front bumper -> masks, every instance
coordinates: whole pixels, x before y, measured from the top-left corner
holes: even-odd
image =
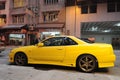
[[[0,49],[0,53],[5,50],[5,47],[1,47]]]
[[[9,62],[12,63],[14,62],[14,57],[13,53],[9,53]]]

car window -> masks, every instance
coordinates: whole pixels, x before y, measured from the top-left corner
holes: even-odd
[[[43,42],[45,46],[57,46],[70,45],[77,45],[77,43],[71,39],[67,37],[52,37],[54,38],[50,38],[44,41]]]
[[[43,42],[45,46],[58,46],[62,45],[62,41],[63,41],[61,37],[55,37],[48,39],[44,41]]]
[[[64,45],[77,45],[77,43],[73,40],[67,37],[65,37],[63,41],[64,43]]]

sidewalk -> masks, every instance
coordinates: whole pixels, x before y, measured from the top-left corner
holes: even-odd
[[[21,46],[17,46],[11,45],[13,46],[5,46],[5,48],[11,49],[19,47],[23,47]]]

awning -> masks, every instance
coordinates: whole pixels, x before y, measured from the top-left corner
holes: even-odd
[[[21,27],[25,26],[23,25],[8,25],[0,27],[0,29],[21,29]]]
[[[63,28],[64,27],[64,23],[42,23],[38,25],[37,28]]]

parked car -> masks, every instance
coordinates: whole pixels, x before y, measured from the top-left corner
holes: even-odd
[[[0,47],[0,53],[5,50],[5,47],[1,46]]]
[[[3,46],[4,44],[4,43],[0,41],[0,46]]]
[[[12,50],[9,55],[9,62],[11,63],[15,63],[17,65],[35,64],[47,64],[56,65],[65,66],[76,67],[76,69],[81,71],[88,72],[92,72],[96,70],[98,68],[113,67],[116,57],[113,51],[113,49],[111,45],[109,44],[100,44],[95,43],[91,44],[77,38],[73,36],[60,36],[56,37],[52,37],[44,40],[35,45],[29,46],[20,47]]]

